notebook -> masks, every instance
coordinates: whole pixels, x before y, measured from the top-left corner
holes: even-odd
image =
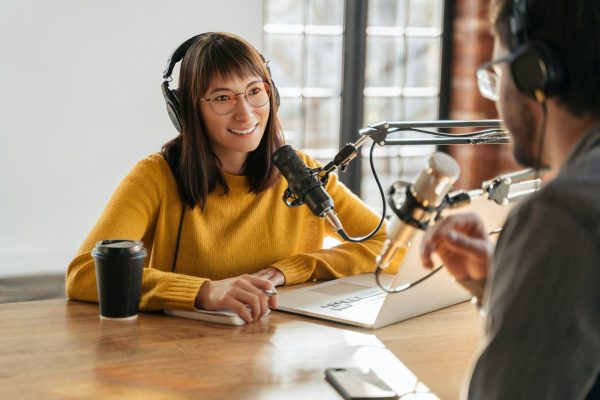
[[[405,291],[389,295],[379,288],[372,273],[351,276],[280,293],[277,310],[299,314],[361,327],[376,329],[417,316],[462,302],[471,298],[470,293],[454,280],[445,268],[442,269],[423,282]],[[381,274],[381,282],[387,287],[398,287],[417,280],[430,272],[422,266],[420,258],[420,243],[424,233],[419,231],[415,236],[404,260],[396,275]],[[475,212],[481,217],[488,232],[502,226],[511,206],[502,206],[481,197],[473,199],[471,204],[456,210],[450,210],[446,215],[464,212]]]
[[[230,310],[220,310],[216,311],[202,310],[199,309],[194,311],[171,309],[165,309],[164,313],[171,316],[189,319],[193,319],[198,320],[223,324],[240,326],[246,323],[238,314]],[[270,310],[269,309],[265,315],[269,314]]]

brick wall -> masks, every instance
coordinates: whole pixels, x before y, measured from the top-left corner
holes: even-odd
[[[488,8],[489,0],[455,0],[454,5],[453,42],[452,77],[450,99],[450,118],[471,120],[476,119],[494,119],[499,117],[493,102],[482,97],[478,90],[475,73],[478,66],[492,58],[493,46],[493,39],[489,31]],[[504,172],[520,169],[513,159],[510,145],[469,145],[441,146],[442,151],[446,151],[458,160],[461,167],[461,175],[457,187],[466,189],[477,188],[481,186],[481,182]]]

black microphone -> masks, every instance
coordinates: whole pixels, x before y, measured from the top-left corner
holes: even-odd
[[[273,155],[273,159],[276,166],[288,182],[288,190],[284,195],[284,200],[288,206],[297,206],[302,204],[306,204],[314,215],[321,217],[325,217],[333,211],[334,204],[333,200],[325,190],[319,178],[300,158],[294,149],[288,145],[284,145],[277,150]],[[291,203],[286,200],[291,197],[297,199]]]
[[[402,247],[409,247],[412,239],[417,230],[426,228],[431,218],[444,200],[446,195],[460,175],[460,167],[454,159],[445,153],[435,152],[430,157],[427,165],[422,171],[415,183],[408,186],[406,199],[398,211],[396,210],[387,228],[387,238],[380,254],[377,258],[377,271],[387,268],[398,249]]]

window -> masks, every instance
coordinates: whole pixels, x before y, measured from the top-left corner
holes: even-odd
[[[369,0],[366,35],[367,39],[366,70],[364,94],[364,111],[363,120],[364,126],[384,121],[405,121],[434,120],[438,118],[442,32],[442,13],[443,5],[441,0]],[[435,150],[435,146],[389,146],[376,149],[376,169],[385,191],[397,179],[413,180],[423,167],[430,153]],[[363,200],[376,209],[380,208],[380,194],[375,190],[376,184],[369,165],[367,145],[363,146],[361,192]],[[399,137],[403,133],[399,133],[389,137]]]
[[[265,0],[264,51],[282,98],[280,114],[287,142],[296,148],[304,149],[321,161],[328,162],[340,148],[340,108],[342,96],[359,96],[364,98],[363,126],[383,121],[416,120],[433,120],[438,118],[440,86],[440,71],[442,42],[443,0],[368,0],[367,16],[365,85],[361,93],[341,93],[345,4],[345,0]],[[429,154],[435,149],[431,146],[378,147],[375,152],[377,170],[385,190],[396,179],[413,179],[423,166]],[[363,147],[361,186],[353,188],[361,191],[363,200],[376,209],[380,209],[380,200],[368,162],[369,141]]]
[[[340,113],[342,69],[343,20],[344,0],[265,0],[264,50],[281,97],[280,116],[287,142],[296,148],[304,149],[321,160],[328,160],[334,156],[339,147]]]

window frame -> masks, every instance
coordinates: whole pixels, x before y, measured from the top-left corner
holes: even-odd
[[[342,76],[340,102],[340,115],[338,141],[339,150],[347,143],[354,143],[357,139],[357,132],[364,127],[365,83],[367,44],[367,33],[369,0],[345,0],[344,5],[342,51]],[[450,0],[442,0],[442,22],[440,36],[440,63],[438,99],[438,119],[448,119],[450,108],[452,49],[452,23],[454,16],[454,3]],[[351,190],[360,197],[361,196],[362,170],[361,151],[345,173],[340,173],[340,179]],[[304,114],[305,95],[301,95],[302,113]],[[329,151],[322,151],[319,158],[327,157]],[[301,135],[304,135],[305,124],[303,120]],[[306,67],[303,60],[303,74]],[[263,27],[263,33],[267,32]]]

